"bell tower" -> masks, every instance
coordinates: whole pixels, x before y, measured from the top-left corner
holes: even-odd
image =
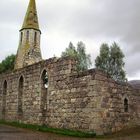
[[[36,4],[35,0],[30,0],[29,3],[28,7],[24,20],[22,27],[20,31],[20,34],[19,45],[16,57],[15,65],[15,69],[23,68],[24,67],[38,62],[42,60],[42,58],[40,48],[40,42],[41,32],[39,28],[38,17],[37,15]]]

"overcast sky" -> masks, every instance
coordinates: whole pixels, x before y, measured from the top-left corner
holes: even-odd
[[[125,68],[129,80],[134,79],[140,79],[140,15],[140,0],[36,0],[38,12],[40,28],[42,32],[41,47],[43,58],[45,59],[55,56],[53,55],[60,56],[61,52],[65,50],[71,40],[76,47],[77,41],[83,41],[86,45],[87,53],[91,53],[93,64],[96,57],[99,53],[99,49],[101,44],[105,42],[110,44],[115,41],[119,44],[123,51],[126,57],[125,60],[126,65]],[[12,53],[16,54],[17,48],[18,48],[19,34],[27,8],[29,0],[2,0],[0,6],[0,61],[8,55]]]

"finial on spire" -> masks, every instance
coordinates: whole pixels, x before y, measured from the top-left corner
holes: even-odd
[[[30,0],[29,5],[27,10],[26,15],[24,19],[24,24],[23,22],[22,29],[20,30],[27,29],[35,29],[40,31],[39,26],[37,12],[36,8],[36,4],[35,0]]]

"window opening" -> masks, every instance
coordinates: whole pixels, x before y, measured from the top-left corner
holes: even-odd
[[[124,112],[128,112],[128,99],[125,98],[124,101]]]

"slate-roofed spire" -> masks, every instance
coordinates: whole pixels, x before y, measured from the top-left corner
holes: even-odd
[[[38,19],[36,7],[36,3],[35,0],[30,0],[29,5],[27,10],[26,15],[24,19],[24,24],[23,22],[22,29],[20,30],[27,29],[33,29],[40,30],[39,27]]]

